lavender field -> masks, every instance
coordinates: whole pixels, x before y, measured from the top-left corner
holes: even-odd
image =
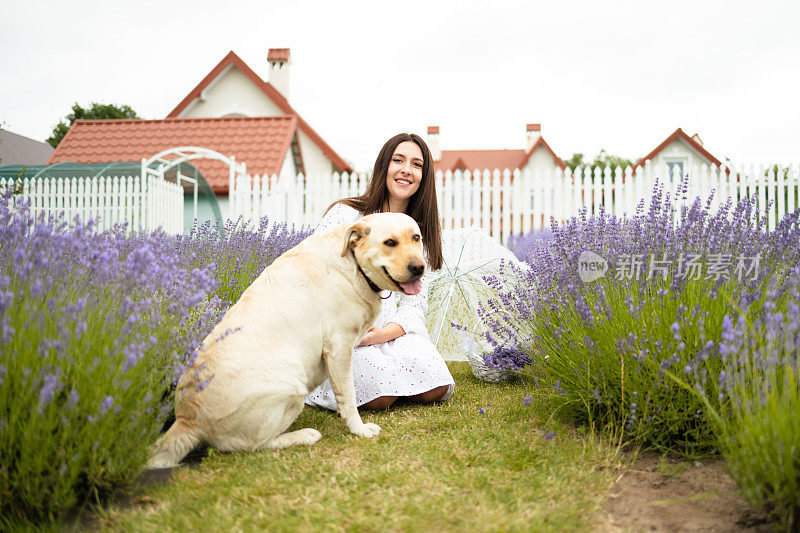
[[[748,200],[710,212],[708,199],[690,201],[686,208],[656,188],[646,211],[644,201],[635,217],[625,218],[581,214],[543,235],[521,237],[508,244],[531,268],[486,281],[495,296],[479,310],[487,331],[476,331],[496,347],[484,357],[488,365],[530,374],[538,385],[537,391],[519,390],[525,406],[537,394],[551,415],[578,426],[601,431],[617,440],[688,456],[723,454],[734,479],[753,505],[764,508],[787,530],[800,524],[800,359],[800,231],[797,213],[787,215],[774,231],[766,232],[765,219]],[[124,228],[98,233],[88,224],[32,220],[22,199],[8,193],[0,199],[0,450],[0,526],[53,520],[88,501],[102,500],[113,488],[129,486],[142,470],[148,449],[170,415],[173,385],[217,320],[266,266],[307,234],[262,222],[255,228],[204,226],[178,238],[161,233],[127,235]]]
[[[172,391],[177,379],[217,320],[259,273],[278,256],[301,241],[306,235],[278,225],[269,229],[266,220],[252,230],[233,225],[220,229],[206,225],[185,236],[172,237],[162,233],[128,235],[123,227],[96,233],[90,224],[40,221],[35,224],[23,199],[7,193],[0,197],[0,450],[0,527],[21,521],[53,520],[86,501],[101,498],[114,488],[128,486],[143,469],[149,447],[157,437],[172,408]]]
[[[521,239],[511,243],[531,268],[489,282],[496,294],[481,310],[488,340],[497,348],[485,357],[487,365],[511,368],[525,367],[539,382],[555,413],[577,424],[603,429],[622,441],[689,456],[721,453],[727,461],[729,471],[751,503],[766,510],[787,530],[800,525],[800,293],[800,230],[797,212],[787,215],[773,232],[766,232],[766,218],[757,212],[754,200],[725,205],[717,212],[709,211],[710,199],[690,201],[688,207],[678,208],[683,197],[671,198],[656,187],[646,212],[643,203],[632,218],[579,215],[540,239]]]

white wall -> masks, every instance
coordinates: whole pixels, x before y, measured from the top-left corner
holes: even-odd
[[[271,100],[246,76],[238,69],[234,67],[229,67],[205,91],[207,98],[205,102],[197,100],[180,114],[180,118],[197,117],[219,117],[231,114],[236,114],[248,116],[280,116],[284,115],[281,109]]]
[[[291,145],[286,153],[286,155],[283,163],[281,169],[279,176],[280,179],[289,178],[295,176],[297,173],[292,152]]]
[[[306,175],[328,174],[337,170],[333,164],[317,145],[304,133],[298,129],[298,137],[304,166]]]

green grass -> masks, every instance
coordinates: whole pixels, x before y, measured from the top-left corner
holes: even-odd
[[[521,378],[509,383],[493,384],[475,379],[466,363],[449,363],[457,384],[454,396],[446,403],[428,406],[406,405],[384,412],[363,414],[363,420],[378,423],[384,429],[377,439],[361,439],[348,434],[342,421],[331,412],[306,407],[292,428],[313,427],[322,431],[323,439],[313,446],[261,452],[224,454],[212,451],[197,469],[179,467],[168,484],[141,489],[133,496],[133,507],[112,506],[96,512],[100,527],[130,531],[251,530],[290,531],[304,530],[349,531],[447,530],[564,531],[590,529],[612,481],[615,448],[603,440],[548,421],[546,429],[559,431],[553,440],[542,438],[544,404],[524,405],[522,400],[529,385]]]

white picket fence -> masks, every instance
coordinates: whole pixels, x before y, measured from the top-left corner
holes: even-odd
[[[150,231],[160,227],[169,234],[182,234],[184,227],[184,195],[182,186],[150,176],[143,180],[140,176],[124,176],[97,176],[93,177],[0,179],[0,191],[10,187],[20,187],[21,195],[30,200],[31,214],[37,217],[43,214],[45,219],[63,213],[66,221],[72,221],[77,217],[84,221],[94,220],[96,230],[103,231],[117,224],[127,223],[129,231]]]
[[[652,189],[657,180],[674,197],[681,180],[681,175],[671,175],[666,167],[657,168],[649,163],[634,172],[630,167],[624,170],[579,168],[575,171],[556,169],[550,171],[484,170],[437,173],[436,178],[440,217],[443,228],[448,229],[478,225],[503,243],[512,234],[523,234],[549,226],[551,217],[561,222],[577,214],[584,206],[590,215],[598,213],[601,205],[606,215],[634,215],[640,201],[644,200],[644,210],[648,208]],[[230,218],[252,222],[266,215],[273,221],[309,227],[319,222],[328,205],[340,198],[362,194],[369,178],[364,174],[336,174],[304,177],[300,175],[280,179],[276,176],[246,176],[238,178],[234,190],[236,210]],[[689,181],[687,204],[699,196],[704,203],[713,190],[712,209],[716,209],[731,197],[734,202],[755,196],[759,212],[763,214],[770,205],[769,230],[788,212],[792,212],[800,206],[798,195],[798,167],[792,166],[785,171],[761,166],[731,168],[704,166],[683,169]]]

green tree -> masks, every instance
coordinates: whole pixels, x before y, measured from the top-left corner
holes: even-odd
[[[564,160],[565,165],[573,171],[579,166],[585,165],[584,160],[584,153],[575,153],[568,159]]]
[[[72,107],[72,112],[63,119],[53,128],[51,137],[45,140],[55,149],[71,127],[75,120],[121,119],[135,119],[140,118],[134,110],[128,105],[119,106],[112,104],[101,104],[96,102],[92,102],[89,108],[85,109],[76,102]]]
[[[579,166],[584,167],[590,167],[593,173],[595,167],[599,166],[602,170],[609,165],[614,173],[616,168],[620,166],[623,170],[628,166],[633,166],[633,161],[617,156],[609,154],[602,148],[592,161],[588,161],[584,160],[584,154],[580,153],[575,153],[568,159],[564,161],[565,165],[573,171]]]

